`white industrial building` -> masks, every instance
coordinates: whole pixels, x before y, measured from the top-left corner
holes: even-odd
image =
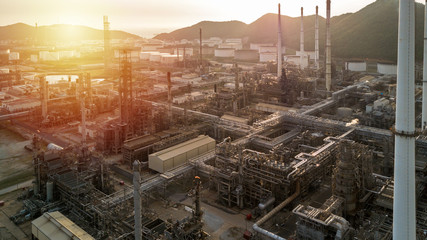
[[[205,135],[200,135],[198,137],[185,142],[163,150],[149,155],[149,168],[158,172],[163,173],[187,163],[189,159],[196,157],[211,150],[214,150],[216,145],[215,140]]]
[[[381,63],[377,63],[377,72],[381,74],[388,75],[396,75],[397,73],[397,65],[395,64]]]
[[[9,61],[15,61],[20,59],[20,56],[19,52],[10,52],[9,55]]]
[[[57,52],[41,51],[39,53],[39,60],[42,61],[59,61],[60,59],[59,53]]]
[[[30,57],[30,61],[35,63],[38,62],[38,55],[31,55]]]
[[[47,212],[38,218],[32,221],[32,239],[45,240],[94,240],[94,238],[69,219],[59,212],[55,211],[56,212]]]
[[[276,49],[276,48],[273,43],[251,43],[250,45],[250,49],[253,50],[258,50],[258,51],[263,47],[272,47]]]
[[[243,45],[240,43],[222,43],[217,47],[220,48],[229,48],[237,50],[239,50],[243,48]]]
[[[194,53],[193,48],[185,48],[185,55],[188,56],[193,56]],[[179,48],[179,55],[183,55],[184,53],[184,48]],[[176,48],[175,48],[173,52],[174,55],[178,55],[178,52]]]
[[[230,58],[234,57],[235,53],[235,49],[233,48],[217,48],[219,49],[215,49],[214,54],[215,57],[222,58]]]
[[[345,69],[350,71],[361,72],[366,72],[367,68],[367,63],[363,61],[348,61],[346,62],[345,63]]]
[[[308,56],[302,56],[304,57],[293,55],[288,55],[284,56],[284,61],[290,63],[294,64],[302,68],[307,68],[308,66]]]
[[[150,55],[149,61],[152,62],[160,62],[161,60],[161,54],[158,52],[152,52]]]
[[[162,64],[171,65],[177,62],[178,62],[178,56],[176,55],[172,55],[168,54],[170,55],[161,55],[161,57],[160,61]]]
[[[244,61],[258,61],[259,57],[259,55],[258,51],[254,50],[236,50],[234,56],[235,60]]]
[[[303,56],[308,56],[310,60],[311,59],[315,59],[315,51],[306,51],[300,52],[302,51],[296,51],[296,54],[294,55],[298,56],[305,55]]]
[[[277,61],[277,53],[273,52],[262,52],[264,53],[259,53],[259,61],[262,62]]]

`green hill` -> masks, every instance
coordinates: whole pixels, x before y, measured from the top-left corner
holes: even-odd
[[[349,13],[334,17],[331,20],[332,50],[333,56],[347,58],[371,58],[395,61],[397,57],[398,10],[398,0],[379,0],[354,13]],[[203,30],[203,38],[216,37],[226,38],[233,37],[238,37],[242,38],[247,37],[250,42],[257,43],[275,43],[277,38],[277,14],[266,14],[250,24],[246,24],[234,21],[230,22],[202,22],[187,28],[179,29],[169,33],[163,33],[154,38],[163,40],[170,39],[180,40],[185,38],[190,40],[198,37],[198,33],[200,26]],[[295,17],[281,16],[282,26],[283,44],[288,47],[295,49],[299,49],[300,27],[300,17]],[[422,62],[424,8],[424,4],[416,3],[416,59]],[[305,50],[314,50],[314,29],[315,15],[304,16],[305,44]],[[321,54],[324,50],[325,38],[325,19],[319,16],[320,36],[320,48]]]
[[[104,36],[103,30],[96,29],[84,26],[80,26],[72,25],[61,24],[46,26],[39,26],[37,29],[37,33],[35,27],[22,23],[15,24],[4,26],[0,26],[0,40],[29,40],[37,37],[38,41],[60,41],[97,40],[102,40]],[[140,38],[139,36],[122,31],[111,30],[110,35],[112,39]]]

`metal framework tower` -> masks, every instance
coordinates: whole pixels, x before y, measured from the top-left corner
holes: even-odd
[[[280,8],[280,4],[278,4],[278,31],[277,50],[277,77],[280,78],[282,74],[282,42],[281,23],[281,17]]]
[[[124,49],[120,51],[120,72],[119,85],[120,119],[121,123],[127,125],[127,130],[124,136],[130,136],[132,133],[132,120],[133,108],[132,85],[132,76],[131,55],[131,51]]]
[[[414,0],[399,0],[399,7],[398,53],[397,92],[395,134],[395,150],[394,173],[393,229],[393,239],[416,239],[416,213],[415,209],[416,205],[415,196],[415,96],[414,92],[415,88],[414,78],[415,72],[415,4]]]

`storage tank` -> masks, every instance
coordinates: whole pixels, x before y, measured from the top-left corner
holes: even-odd
[[[230,58],[234,57],[235,53],[235,50],[232,48],[222,48],[218,49],[215,49],[214,54],[215,57],[222,58]]]
[[[365,72],[367,70],[367,66],[366,62],[362,61],[349,61],[345,62],[345,69],[350,71],[361,72]]]
[[[260,58],[259,57],[258,51],[254,50],[236,50],[235,53],[235,57],[234,55],[235,60],[246,61],[256,61]]]
[[[47,193],[46,196],[46,200],[47,202],[51,202],[53,199],[53,193],[54,183],[52,181],[48,181],[46,184],[46,189]]]
[[[377,63],[377,72],[381,74],[388,75],[396,75],[397,73],[397,66],[396,64],[384,63]]]

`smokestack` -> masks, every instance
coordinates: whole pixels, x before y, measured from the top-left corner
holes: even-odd
[[[320,68],[319,65],[319,28],[318,11],[318,6],[316,6],[316,10],[315,25],[315,61],[316,69],[318,70]]]
[[[303,68],[303,62],[305,53],[304,52],[304,31],[303,14],[303,7],[301,7],[301,22],[300,39],[300,67]]]
[[[111,50],[110,49],[110,24],[108,21],[108,16],[103,16],[104,32],[104,74],[108,75],[107,74],[109,73],[110,57]]]
[[[203,71],[202,56],[202,29],[200,28],[199,36],[200,40],[199,38],[200,42],[200,48],[199,52],[200,58],[200,74],[201,76],[203,72],[202,69]]]
[[[281,23],[281,19],[280,6],[280,2],[278,5],[278,32],[277,51],[278,54],[277,59],[277,77],[280,78],[281,78],[282,72],[282,42]]]
[[[427,2],[426,0],[425,10],[425,14],[424,33],[424,52],[423,71],[423,88],[422,107],[422,122],[421,124],[422,130],[427,129]]]
[[[48,94],[48,83],[45,78],[45,76],[40,76],[40,80],[39,78],[40,84],[40,94],[42,109],[42,114],[43,122],[47,121],[47,114],[48,108],[47,110]]]
[[[172,86],[170,85],[172,85],[171,80],[171,73],[169,72],[167,72],[167,76],[168,92],[168,116],[170,121],[172,117],[171,109],[172,99],[172,94],[171,90]]]
[[[92,106],[93,102],[92,96],[91,79],[90,73],[87,73],[86,76],[86,91],[88,95],[89,99],[89,109]]]
[[[331,75],[331,44],[330,25],[330,13],[331,1],[329,0],[327,0],[327,10],[326,29],[326,72],[325,76],[326,84],[326,89],[328,92],[331,91],[331,80],[332,82]]]
[[[202,214],[203,214],[201,209],[200,202],[200,191],[201,181],[200,177],[196,176],[195,177],[196,188],[195,191],[195,210],[194,215],[196,219],[201,220]]]
[[[394,173],[393,230],[393,239],[416,239],[415,190],[415,96],[414,92],[415,88],[414,84],[415,64],[415,4],[414,0],[399,0],[399,7],[398,47],[397,92],[395,134],[395,150]]]
[[[133,176],[134,196],[134,212],[135,210],[134,219],[135,222],[134,227],[134,234],[135,240],[141,240],[142,238],[141,214],[141,206],[140,185],[140,172],[139,174],[140,162],[136,160],[135,160],[133,164],[133,168],[134,172]]]

